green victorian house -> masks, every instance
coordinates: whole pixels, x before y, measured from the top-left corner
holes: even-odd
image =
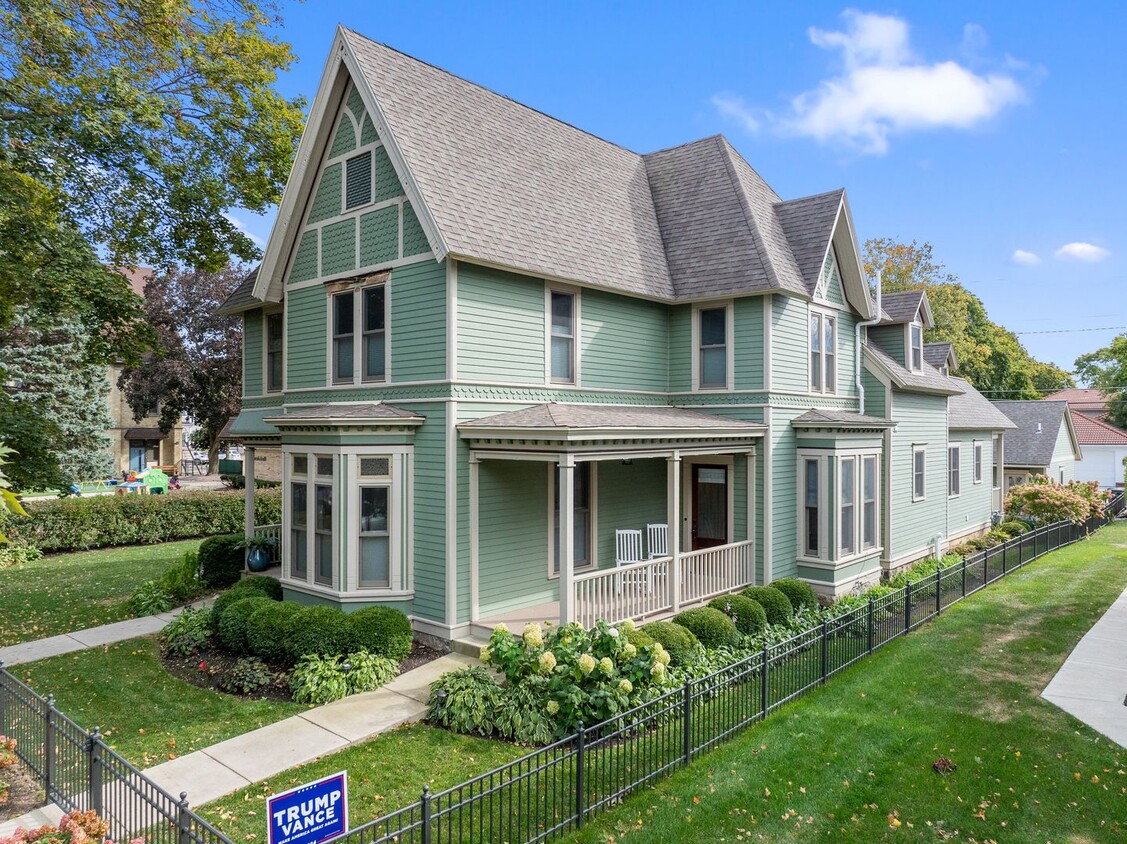
[[[406,611],[419,634],[447,640],[469,637],[499,620],[654,618],[754,583],[799,576],[827,595],[841,594],[988,526],[997,508],[1001,433],[1012,424],[964,382],[949,375],[954,361],[921,341],[931,318],[922,294],[872,298],[844,190],[784,202],[719,135],[642,156],[350,31],[339,28],[262,263],[224,307],[244,317],[244,398],[231,432],[246,442],[251,474],[255,449],[281,449],[283,471],[282,582],[288,598],[352,608],[384,603]]]

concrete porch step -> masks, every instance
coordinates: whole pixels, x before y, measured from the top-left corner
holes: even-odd
[[[488,636],[483,634],[472,628],[470,634],[464,637],[457,639],[451,640],[451,650],[455,653],[461,654],[472,657],[476,659],[480,657],[481,650],[488,644]]]

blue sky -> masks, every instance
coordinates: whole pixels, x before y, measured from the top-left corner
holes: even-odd
[[[837,3],[384,3],[311,0],[305,4],[284,3],[281,35],[292,44],[300,61],[279,82],[283,93],[312,99],[337,22],[640,153],[723,132],[784,199],[846,187],[861,241],[871,237],[931,241],[938,259],[984,301],[992,318],[1018,333],[1033,355],[1070,369],[1076,356],[1104,345],[1127,324],[1127,205],[1124,201],[1127,62],[1127,3],[930,3],[848,6]],[[257,238],[266,238],[272,218],[238,217]]]

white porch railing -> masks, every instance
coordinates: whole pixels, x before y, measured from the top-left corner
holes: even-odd
[[[714,596],[730,592],[753,582],[753,542],[745,541],[683,554],[678,557],[678,572],[673,572],[673,559],[668,557],[574,575],[574,620],[586,627],[591,627],[599,618],[614,623],[629,618],[638,621],[679,610],[681,605],[700,603]],[[680,602],[675,606],[672,585],[679,572]]]
[[[254,528],[254,537],[273,538],[274,542],[270,549],[270,559],[272,563],[276,563],[280,560],[281,550],[281,524],[272,524],[268,525],[256,525]]]

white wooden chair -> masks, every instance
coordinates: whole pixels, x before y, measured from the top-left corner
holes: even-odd
[[[635,529],[623,529],[615,531],[616,541],[616,559],[614,564],[618,567],[643,561],[642,550],[642,531]],[[624,575],[619,574],[616,578],[616,591],[622,593]],[[637,577],[637,573],[626,574],[632,584]]]
[[[647,535],[648,559],[654,559],[669,556],[668,547],[668,525],[663,523],[661,524],[647,524],[646,529]]]

